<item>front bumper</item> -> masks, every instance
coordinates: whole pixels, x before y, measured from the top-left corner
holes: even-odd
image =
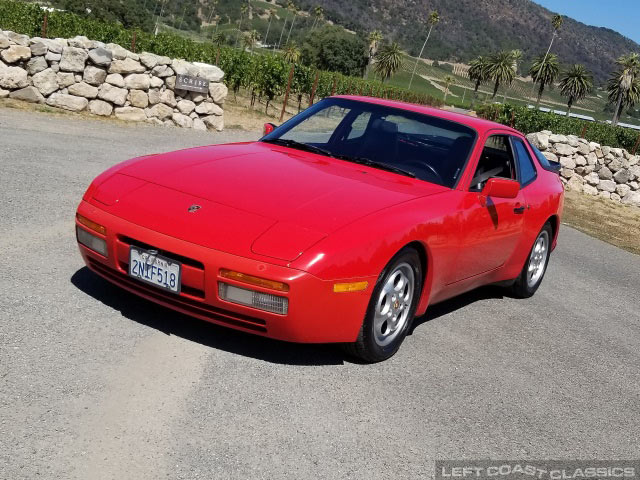
[[[80,253],[89,269],[116,285],[139,296],[177,311],[217,324],[268,337],[292,342],[311,343],[354,342],[364,318],[376,277],[350,278],[344,281],[368,281],[370,286],[364,291],[334,294],[333,285],[341,280],[322,280],[306,272],[207,248],[150,230],[117,217],[82,200],[78,210],[79,214],[106,227],[107,258],[79,244]],[[153,248],[183,263],[181,294],[174,294],[141,282],[128,276],[129,248],[131,244],[146,248]],[[218,281],[263,292],[286,296],[290,303],[287,315],[275,314],[221,300],[218,295]],[[278,292],[220,277],[220,269],[227,269],[286,283],[290,286],[289,292]],[[78,228],[87,228],[76,221]]]

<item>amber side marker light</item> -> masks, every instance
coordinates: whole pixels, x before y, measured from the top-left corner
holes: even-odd
[[[106,228],[98,223],[92,221],[85,217],[81,215],[77,214],[76,217],[79,223],[90,229],[103,235],[106,235]]]
[[[289,285],[281,282],[266,279],[238,272],[225,269],[221,269],[219,273],[221,277],[234,280],[243,283],[283,292],[289,292]]]
[[[338,283],[334,284],[333,291],[336,293],[344,293],[362,291],[367,289],[368,285],[368,281],[360,281],[362,282],[342,283]]]

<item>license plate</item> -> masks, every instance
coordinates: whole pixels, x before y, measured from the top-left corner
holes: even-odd
[[[173,293],[180,293],[181,285],[181,264],[161,256],[154,252],[131,246],[129,260],[129,275],[132,277]]]

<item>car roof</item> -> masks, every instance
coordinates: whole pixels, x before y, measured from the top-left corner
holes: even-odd
[[[514,129],[499,123],[480,118],[427,106],[398,101],[372,97],[348,95],[337,95],[329,98],[339,98],[352,100],[386,106],[424,114],[448,120],[474,128],[479,133],[484,132],[498,128],[504,130],[520,135],[524,134]]]

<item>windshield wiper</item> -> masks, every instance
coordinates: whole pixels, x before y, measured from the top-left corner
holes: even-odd
[[[275,144],[319,154],[330,157],[384,170],[414,178],[416,178],[416,174],[410,171],[406,170],[381,162],[374,161],[367,158],[361,157],[336,154],[329,151],[313,145],[289,139],[271,139],[261,140],[262,142]]]
[[[329,151],[313,145],[288,139],[283,139],[275,138],[277,139],[272,139],[260,140],[265,143],[270,143],[310,152],[320,154],[325,156],[334,157],[334,155]]]
[[[355,157],[344,155],[332,155],[336,158],[352,162],[359,164],[392,172],[407,176],[412,178],[416,178],[416,174],[410,171],[399,168],[382,162],[378,162],[367,158],[361,157]]]

